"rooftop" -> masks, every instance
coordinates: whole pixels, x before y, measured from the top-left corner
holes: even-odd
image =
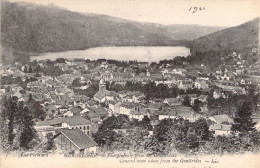
[[[234,123],[233,122],[233,120],[226,114],[222,114],[220,115],[216,115],[210,116],[215,119],[216,122],[220,124],[224,122]]]
[[[112,91],[105,90],[101,90],[97,92],[93,97],[94,97],[101,100],[103,98],[106,96],[110,96],[117,97],[118,95],[116,92]]]
[[[76,147],[80,149],[84,149],[92,147],[97,146],[97,144],[91,137],[87,135],[82,131],[78,129],[61,129],[59,133],[57,134],[62,134],[68,138]]]
[[[57,118],[49,120],[42,121],[40,122],[36,122],[36,126],[41,126],[54,125],[58,124],[65,123],[69,124],[70,126],[83,125],[90,124],[92,123],[88,120],[80,116],[73,116],[71,117],[67,117]]]

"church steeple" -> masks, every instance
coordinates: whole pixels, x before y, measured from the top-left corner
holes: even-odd
[[[104,80],[102,79],[101,78],[99,85],[99,90],[106,90],[106,84]]]

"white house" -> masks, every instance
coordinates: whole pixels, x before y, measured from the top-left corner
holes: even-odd
[[[231,123],[229,124],[233,123],[233,119],[232,119],[226,114],[223,114],[219,115],[214,115],[208,118],[210,120],[214,122],[215,123],[220,124],[227,123]]]
[[[211,130],[215,136],[222,135],[229,135],[231,132],[231,126],[233,125],[227,124],[214,124],[209,127],[210,132]]]

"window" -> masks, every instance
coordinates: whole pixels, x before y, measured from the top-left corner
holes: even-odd
[[[85,126],[83,128],[85,131]]]
[[[87,126],[88,131],[89,130],[89,126]]]
[[[89,135],[89,131],[87,131],[88,136]]]
[[[82,129],[81,126],[80,129]]]

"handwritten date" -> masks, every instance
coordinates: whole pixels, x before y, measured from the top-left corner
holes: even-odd
[[[190,12],[194,13],[198,11],[202,11],[205,10],[205,7],[191,7],[189,8],[189,12]]]

